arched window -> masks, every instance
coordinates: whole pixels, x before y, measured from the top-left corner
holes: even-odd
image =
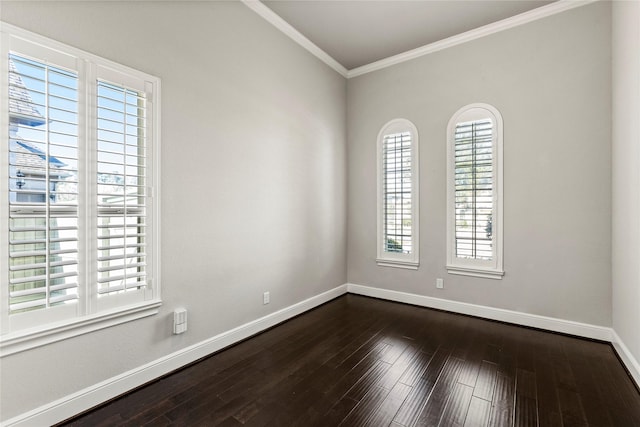
[[[457,111],[449,122],[447,133],[447,200],[447,268],[449,273],[500,279],[504,275],[502,255],[503,226],[502,203],[502,138],[503,128],[502,117],[497,109],[487,104],[470,104]]]
[[[418,162],[418,133],[416,127],[407,119],[394,119],[386,124],[379,133],[377,144],[378,159],[377,164],[378,186],[378,209],[377,258],[378,265],[413,269],[417,269],[419,264],[419,238]]]

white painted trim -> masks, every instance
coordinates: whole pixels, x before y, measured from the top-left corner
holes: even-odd
[[[335,288],[210,338],[72,394],[0,423],[3,427],[16,426],[49,425],[57,423],[129,391],[208,355],[232,345],[338,297],[346,293],[350,293],[469,315],[526,326],[611,342],[636,382],[640,385],[640,365],[616,333],[610,328],[484,306],[377,288],[348,283]]]
[[[376,71],[436,52],[512,28],[572,9],[592,3],[599,0],[586,0],[582,1],[566,0],[561,0],[502,20],[437,41],[400,54],[349,70],[347,73],[347,79]]]
[[[459,275],[492,279],[500,280],[505,275],[504,271],[500,270],[483,270],[470,268],[447,264],[446,267],[449,274]]]
[[[12,52],[77,72],[78,90],[78,139],[87,141],[87,147],[79,152],[78,164],[79,184],[78,195],[83,202],[78,209],[78,297],[77,304],[57,307],[51,310],[68,311],[64,320],[47,310],[36,310],[11,316],[7,314],[8,304],[0,309],[3,324],[0,333],[0,358],[9,355],[130,321],[157,314],[161,305],[160,294],[160,189],[159,185],[161,153],[160,128],[160,82],[159,78],[10,24],[0,21],[0,32],[3,38],[2,55],[6,60],[8,53]],[[147,211],[150,225],[147,259],[147,289],[117,296],[117,303],[104,308],[98,306],[97,288],[93,286],[97,265],[95,258],[96,226],[94,219],[98,208],[89,202],[95,199],[95,154],[97,150],[95,120],[95,87],[98,68],[118,76],[111,81],[120,82],[152,95],[149,100],[151,122],[148,127],[148,145],[149,159],[147,183],[153,191],[151,204]],[[8,123],[3,116],[2,138],[2,151],[6,153],[8,131],[4,130]],[[3,271],[7,263],[6,242],[0,236],[3,257],[0,267]],[[8,224],[6,214],[2,215],[2,229]],[[3,79],[1,92],[6,95],[7,90]],[[6,300],[6,289],[3,284],[1,293]],[[6,67],[1,75],[6,79]]]
[[[347,79],[373,72],[432,53],[455,46],[547,17],[572,9],[590,4],[599,0],[560,0],[538,8],[441,40],[365,65],[348,70],[331,56],[321,49],[278,15],[258,0],[241,0],[244,4],[315,56]]]
[[[290,38],[308,51],[344,77],[347,77],[348,70],[332,57],[316,45],[273,11],[258,0],[242,0],[243,3]]]
[[[64,321],[54,324],[49,324],[29,330],[12,333],[0,337],[0,358],[13,354],[42,346],[70,338],[146,317],[157,314],[162,303],[160,300],[152,300],[127,307],[120,307],[107,312],[103,312],[88,316],[84,316],[70,321]]]
[[[567,320],[519,312],[503,309],[420,295],[348,283],[347,285],[349,293],[373,297],[398,302],[442,310],[520,325],[593,339],[612,342],[612,332],[610,328]]]
[[[458,34],[442,40],[396,55],[359,67],[349,70],[347,74],[347,78],[351,78],[376,71],[432,53],[465,43],[471,41],[496,33],[522,25],[597,1],[598,0],[586,0],[582,1],[568,0],[560,0],[555,2],[505,19],[462,33]]]
[[[612,330],[612,343],[616,351],[626,367],[638,387],[640,388],[640,363],[634,356],[626,346],[620,337],[615,330]]]
[[[419,176],[419,164],[420,160],[419,153],[419,134],[416,126],[409,120],[402,118],[395,118],[386,123],[379,132],[377,138],[377,256],[376,261],[379,266],[412,269],[417,270],[419,266],[419,238],[420,234],[419,227],[419,209],[420,205]],[[411,245],[412,249],[411,253],[393,253],[383,251],[386,245],[385,241],[387,237],[385,233],[385,208],[386,198],[384,192],[384,183],[385,179],[384,170],[384,140],[386,135],[407,132],[411,133]]]
[[[503,309],[420,295],[348,283],[347,288],[348,293],[372,297],[397,302],[436,309],[510,323],[520,326],[525,326],[592,339],[610,342],[616,351],[638,387],[640,387],[640,363],[629,350],[615,331],[611,328],[578,322]]]
[[[141,70],[138,70],[92,53],[70,45],[65,44],[56,40],[0,20],[0,32],[5,33],[4,37],[13,37],[17,39],[22,40],[30,44],[42,46],[49,50],[57,51],[63,55],[71,56],[75,59],[79,59],[91,62],[115,69],[123,73],[130,74],[142,80],[160,81],[160,78],[151,75]],[[55,64],[59,66],[65,64]]]
[[[484,103],[472,103],[461,108],[452,116],[448,123],[447,130],[447,189],[446,225],[447,245],[447,269],[449,273],[495,279],[501,279],[504,274],[503,261],[503,208],[504,204],[503,197],[503,139],[503,121],[500,111],[492,105]],[[491,119],[493,123],[492,142],[492,175],[493,183],[492,210],[493,222],[492,245],[492,259],[488,260],[458,258],[456,251],[456,159],[455,150],[456,140],[455,136],[458,123],[464,123],[487,118]]]
[[[384,267],[401,268],[401,269],[416,270],[420,267],[418,262],[412,262],[395,260],[385,259],[375,259],[378,266]]]
[[[325,52],[269,8],[257,0],[241,0],[244,4],[315,56],[347,79],[376,71],[432,53],[471,41],[566,11],[592,3],[599,0],[560,0],[538,8],[459,34],[375,62],[348,70],[331,56]]]
[[[2,423],[2,427],[17,426],[51,425],[64,420],[151,381],[206,356],[232,345],[338,297],[348,292],[345,284],[230,330],[160,358],[156,360],[94,385],[23,414],[17,416]]]

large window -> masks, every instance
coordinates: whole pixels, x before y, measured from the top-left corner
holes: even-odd
[[[155,313],[159,304],[159,285],[157,281],[157,176],[159,163],[158,112],[159,80],[151,76],[3,24],[1,99],[4,103],[1,132],[0,197],[3,201],[0,216],[0,252],[2,343],[3,355],[29,347],[30,336],[37,345],[91,330]]]
[[[418,224],[418,211],[419,207],[418,192],[418,131],[412,123],[404,119],[395,119],[386,124],[379,133],[378,140],[378,216],[377,261],[379,265],[406,268],[417,269],[419,261]]]
[[[448,150],[448,198],[447,221],[448,242],[447,249],[447,266],[449,273],[500,279],[503,275],[502,248],[502,119],[498,110],[488,104],[471,104],[457,111],[449,122],[447,138]]]

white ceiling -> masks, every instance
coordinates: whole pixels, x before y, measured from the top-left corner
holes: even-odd
[[[549,4],[553,1],[529,0],[391,0],[381,1],[357,0],[262,0],[264,4],[299,32],[347,69],[352,69],[444,39]]]

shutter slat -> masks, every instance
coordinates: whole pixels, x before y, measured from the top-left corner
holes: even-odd
[[[139,262],[137,263],[131,264],[117,265],[113,265],[109,267],[103,268],[98,268],[98,272],[100,273],[112,271],[125,270],[131,268],[145,267],[147,263],[143,262]],[[127,276],[130,277],[132,276]]]
[[[124,275],[126,274],[121,275],[104,278],[100,278],[96,281],[101,284],[120,281],[133,278],[142,278],[146,276],[146,272],[139,272],[134,274]]]
[[[141,243],[140,244],[120,245],[114,245],[98,247],[99,252],[100,251],[113,250],[122,250],[126,248],[143,248],[147,245]]]
[[[97,237],[99,241],[115,239],[133,238],[136,237],[144,237],[147,235],[144,233],[138,233],[134,234],[123,234],[104,236],[99,236]]]
[[[13,298],[22,297],[32,295],[36,295],[44,292],[44,288],[33,288],[29,289],[14,291],[10,292],[10,297]],[[50,291],[57,291],[76,288],[78,283],[71,282],[59,285],[54,285],[50,287]]]
[[[44,263],[27,264],[10,266],[10,271],[21,271],[25,270],[46,268],[47,263],[43,262]],[[77,260],[68,260],[66,261],[56,261],[49,264],[52,267],[56,267],[70,265],[77,265]]]
[[[120,260],[124,259],[125,260],[129,258],[144,258],[146,257],[146,253],[142,252],[137,252],[133,254],[127,254],[115,256],[112,256],[98,257],[99,262],[115,260]]]
[[[147,283],[143,281],[136,282],[127,284],[112,285],[107,288],[99,288],[98,293],[102,295],[122,291],[129,289],[136,289],[142,287],[146,287]]]
[[[25,277],[17,278],[10,278],[9,280],[9,284],[12,285],[22,284],[32,282],[42,281],[46,281],[48,276],[44,275],[38,275],[36,276]]]

